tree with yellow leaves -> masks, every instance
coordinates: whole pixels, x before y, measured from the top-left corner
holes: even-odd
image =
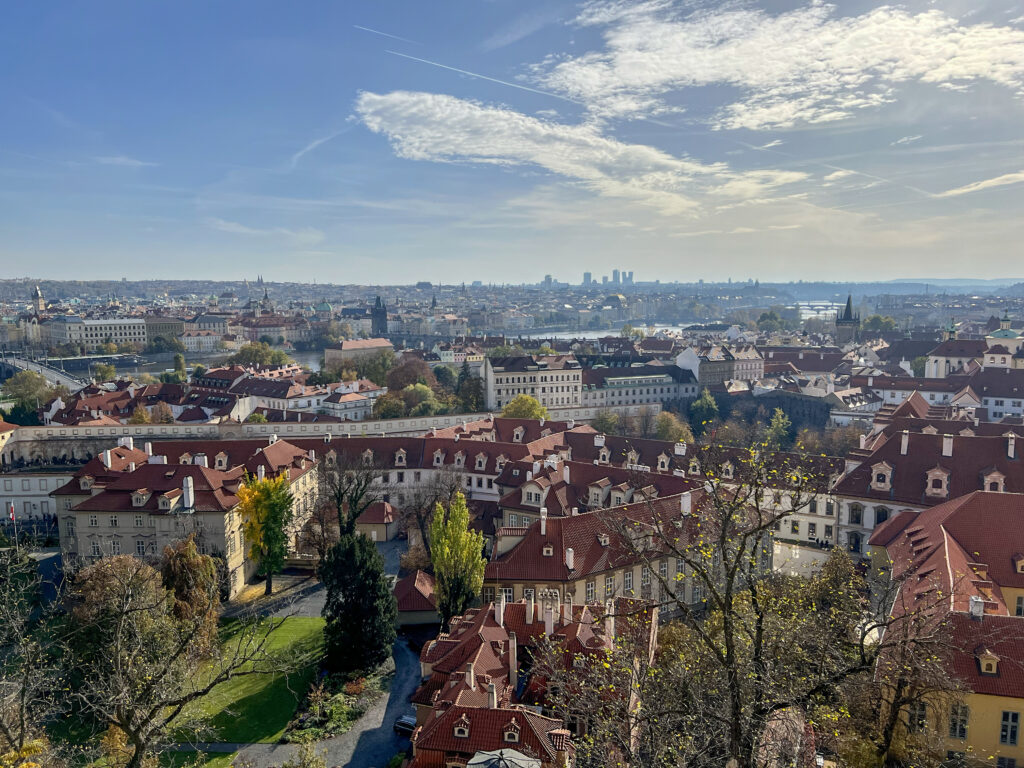
[[[238,491],[239,504],[238,512],[242,520],[243,531],[248,547],[248,556],[258,563],[258,573],[266,577],[265,594],[270,595],[273,589],[273,575],[282,570],[288,549],[288,528],[293,516],[292,506],[293,500],[288,476],[283,473],[275,477],[267,477],[263,479],[248,478]]]

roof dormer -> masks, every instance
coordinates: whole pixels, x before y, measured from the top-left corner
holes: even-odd
[[[888,491],[891,489],[892,477],[892,466],[885,462],[881,462],[872,466],[872,474],[870,486],[872,490],[883,491]]]
[[[731,461],[727,461],[722,465],[721,472],[722,479],[731,480],[734,478],[734,467]]]
[[[975,656],[979,666],[979,672],[983,675],[995,676],[999,674],[998,668],[1000,657],[988,649],[983,646],[979,646],[975,651]]]
[[[933,497],[946,498],[949,494],[949,471],[940,466],[936,466],[927,472],[926,491],[926,496]]]
[[[464,713],[454,725],[453,734],[456,738],[468,738],[470,734],[469,730],[470,722],[468,715]]]
[[[443,465],[445,453],[440,449],[436,449],[433,455],[433,466],[438,467]]]
[[[218,453],[215,457],[215,469],[220,470],[226,470],[228,467],[228,457],[226,453],[222,451]]]
[[[700,474],[700,466],[699,461],[695,458],[691,458],[689,462],[688,471],[691,474]]]
[[[132,503],[133,507],[140,507],[144,506],[151,496],[151,492],[146,488],[136,490],[132,494]]]
[[[664,453],[660,453],[657,458],[657,467],[659,472],[664,472],[668,470],[670,461],[669,457]]]
[[[516,719],[514,717],[505,727],[503,730],[503,741],[506,743],[518,743],[520,739],[520,727]]]
[[[190,464],[192,459],[192,455],[188,452],[182,454],[179,458],[178,463],[181,464]]]
[[[610,451],[606,446],[602,446],[599,451],[598,459],[599,463],[605,464],[609,462],[610,456]]]
[[[455,454],[454,459],[455,466],[460,469],[464,467],[465,463],[465,452],[460,450]]]
[[[1018,553],[1013,556],[1013,563],[1015,572],[1020,574],[1024,574],[1024,553]]]
[[[635,449],[631,449],[627,454],[627,465],[634,466],[639,463],[639,453]]]
[[[475,458],[475,462],[474,466],[476,471],[483,471],[486,467],[488,456],[482,452],[477,454]]]
[[[547,542],[542,549],[542,555],[545,557],[552,557],[554,552],[553,545]]]
[[[522,443],[525,433],[525,428],[522,426],[517,426],[513,431],[513,442],[518,443]]]
[[[395,466],[403,467],[406,466],[406,451],[400,448],[395,452],[394,459]]]
[[[364,466],[369,466],[373,464],[374,459],[373,450],[368,448],[363,452],[362,457],[362,462]]]
[[[1005,492],[1005,475],[997,470],[992,469],[983,476],[983,490],[991,492]]]
[[[80,486],[81,490],[91,490],[92,487],[95,481],[94,477],[90,475],[85,475],[80,478]]]

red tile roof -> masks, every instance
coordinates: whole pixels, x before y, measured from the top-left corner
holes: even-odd
[[[400,612],[407,611],[411,612],[430,611],[436,610],[435,582],[433,576],[420,570],[416,571],[399,580],[393,590]]]

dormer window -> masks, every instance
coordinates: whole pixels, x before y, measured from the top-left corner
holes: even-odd
[[[434,452],[433,457],[433,466],[438,467],[443,466],[444,456],[444,452],[439,449]]]
[[[186,452],[179,457],[178,464],[190,464],[192,459],[192,455],[190,453]]]
[[[215,460],[215,468],[219,470],[226,470],[228,465],[228,457],[226,453],[222,452],[216,455]]]
[[[889,491],[891,488],[892,474],[892,467],[884,462],[872,466],[872,474],[871,489],[879,491]]]
[[[169,510],[171,506],[171,502],[169,498],[165,496],[161,496],[159,500],[158,505],[160,510]]]
[[[726,462],[722,467],[721,475],[725,479],[729,480],[733,479],[734,475],[734,468],[731,462]]]
[[[1015,571],[1020,574],[1024,574],[1024,553],[1019,553],[1014,555],[1013,562]]]
[[[144,506],[150,497],[150,493],[145,489],[136,490],[132,495],[132,502],[134,507],[140,507]]]
[[[690,460],[688,470],[690,474],[700,474],[700,466],[698,460],[694,458]]]
[[[465,463],[465,452],[460,451],[455,454],[454,460],[456,468],[463,468]]]
[[[485,469],[487,461],[487,457],[486,454],[481,453],[476,455],[475,462],[475,468],[477,471],[481,471]]]
[[[999,675],[998,668],[1000,658],[989,649],[981,647],[977,649],[975,653],[979,666],[980,674],[994,676]]]
[[[524,437],[525,431],[524,427],[520,426],[514,429],[513,434],[513,442],[517,443],[521,443]]]
[[[403,449],[399,449],[395,454],[394,462],[395,466],[406,467],[406,453]]]
[[[639,461],[639,454],[634,450],[630,450],[627,455],[627,463],[630,465],[637,465]]]
[[[1005,476],[1001,473],[993,470],[984,476],[984,490],[992,492],[1005,492]]]
[[[503,740],[507,743],[519,743],[520,728],[515,720],[512,720],[506,727],[503,733]]]
[[[606,447],[602,447],[599,452],[599,462],[603,464],[608,462],[610,458],[610,451]]]
[[[659,472],[667,471],[669,464],[669,458],[664,454],[660,454],[658,457],[657,467]]]
[[[927,472],[927,478],[926,495],[933,497],[940,497],[944,498],[948,496],[948,488],[949,472],[943,468],[938,466]]]
[[[545,557],[549,557],[553,556],[553,546],[550,544],[545,544],[542,550],[542,555]]]
[[[599,533],[598,536],[599,544],[603,547],[608,547],[610,540],[608,533]]]
[[[94,477],[86,475],[80,479],[80,488],[83,490],[90,490],[94,483]]]
[[[501,472],[508,460],[504,455],[500,455],[496,460],[496,468],[498,472]]]
[[[362,453],[362,462],[364,466],[368,466],[372,465],[374,458],[372,449],[368,449]]]

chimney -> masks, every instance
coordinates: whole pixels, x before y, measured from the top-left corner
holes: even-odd
[[[859,448],[864,449],[866,445],[867,435],[861,434],[859,437]]]
[[[195,455],[193,459],[193,464],[204,467],[208,467],[208,463],[206,455],[201,453]]]
[[[563,463],[563,480],[567,485],[570,484],[570,469],[568,463]]]
[[[867,386],[869,387],[873,386],[873,376],[868,376],[867,379]]]
[[[488,709],[497,709],[497,693],[495,684],[492,682],[488,684]]]
[[[128,466],[128,469],[129,473],[134,472],[136,469],[136,463],[134,462],[130,462]]]
[[[150,464],[158,464],[160,465],[167,464],[166,457],[162,455],[155,455],[151,456],[148,462]]]
[[[692,510],[692,495],[690,491],[687,491],[680,494],[680,510],[682,514],[687,515],[691,514]]]
[[[187,476],[183,479],[182,490],[183,491],[182,500],[183,508],[187,511],[193,509],[195,500],[193,480],[191,476]]]
[[[264,465],[260,464],[257,468],[257,477],[258,481],[262,482],[265,478],[266,471]]]
[[[102,456],[101,460],[104,466],[109,469],[111,466],[111,451],[108,449],[102,452]]]
[[[475,690],[475,678],[474,663],[468,661],[465,674],[466,683],[470,690]]]
[[[948,457],[952,456],[953,450],[953,435],[942,435],[942,454],[944,457]]]
[[[508,646],[509,660],[509,678],[510,684],[514,690],[517,686],[518,676],[518,657],[517,636],[515,632],[509,632]]]
[[[569,418],[566,425],[568,430],[570,430],[574,429],[575,423],[573,418]]]
[[[972,620],[982,621],[985,612],[984,601],[980,596],[972,595],[969,599],[969,614]]]
[[[553,635],[554,627],[554,613],[552,605],[545,605],[544,610],[545,634],[547,636]]]
[[[533,473],[531,470],[527,470],[526,475],[526,480],[530,482],[533,478]]]
[[[579,513],[579,507],[575,506],[571,508],[571,516],[577,516]]]
[[[271,434],[271,435],[269,439],[269,445],[271,445],[275,444],[278,440],[278,435],[276,434]]]
[[[309,459],[311,463],[315,465],[316,461],[316,451],[314,450],[310,450],[309,453]]]
[[[547,507],[542,507],[540,511],[540,532],[542,536],[546,536],[547,512]]]
[[[147,456],[153,456],[152,442],[144,442],[144,450]]]
[[[535,600],[533,592],[532,590],[527,599],[526,610],[526,617],[525,622],[528,626],[533,623],[535,619]]]
[[[503,593],[502,592],[494,603],[494,619],[499,626],[503,626],[503,620],[505,604]]]
[[[900,451],[901,455],[907,455],[908,451],[909,441],[909,430],[903,430],[901,437],[901,446]]]
[[[594,446],[598,448],[605,446],[605,435],[599,433],[594,435]]]
[[[134,450],[134,441],[132,436],[123,437],[121,442],[122,446],[130,450]]]
[[[1009,432],[1007,439],[1007,457],[1011,459],[1015,459],[1015,444],[1016,436],[1014,432]]]
[[[567,548],[565,551],[565,564],[569,571],[574,570],[574,548]]]

